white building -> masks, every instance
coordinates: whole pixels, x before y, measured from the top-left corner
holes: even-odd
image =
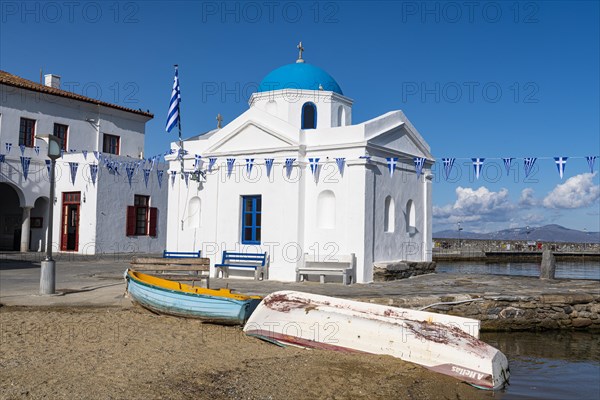
[[[53,134],[61,139],[64,154],[56,163],[56,196],[52,200],[54,215],[53,246],[55,251],[65,251],[87,254],[123,252],[161,252],[164,248],[166,237],[166,190],[159,190],[156,174],[153,174],[147,185],[141,173],[134,175],[130,186],[125,171],[125,165],[138,165],[144,148],[145,124],[154,116],[150,113],[103,102],[60,89],[60,77],[46,74],[44,86],[0,70],[0,250],[45,251],[48,224],[47,218],[49,189],[46,142],[35,138],[36,135]],[[120,174],[110,173],[106,167],[107,161],[111,167],[121,166]],[[24,164],[29,162],[28,176],[24,177]],[[77,170],[71,176],[71,163],[77,163]],[[92,181],[92,169],[97,169],[96,180]]]
[[[211,257],[211,265],[221,262],[221,251],[226,250],[268,252],[270,259],[270,279],[290,281],[295,279],[295,269],[303,253],[331,256],[354,253],[357,258],[356,282],[372,281],[374,262],[400,260],[431,261],[431,167],[433,159],[428,145],[401,111],[393,111],[359,124],[352,124],[352,100],[344,95],[336,81],[322,69],[307,63],[300,57],[297,62],[277,69],[267,75],[249,101],[249,109],[224,127],[184,141],[185,171],[194,171],[196,154],[201,156],[203,176],[198,181],[178,179],[169,182],[169,199],[167,249],[174,251],[202,251],[203,256]],[[426,159],[420,177],[416,174],[414,156]],[[170,168],[180,174],[181,164],[173,155]],[[389,172],[387,158],[397,158],[393,176]],[[271,158],[274,164],[268,176],[266,167]],[[291,169],[286,168],[287,159],[293,159]],[[343,172],[338,165],[338,158],[343,158]],[[248,175],[248,160],[254,160]],[[210,158],[217,159],[209,170]],[[233,165],[229,174],[227,159]]]

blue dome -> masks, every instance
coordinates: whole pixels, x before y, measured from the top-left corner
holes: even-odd
[[[331,91],[343,95],[342,90],[333,77],[322,69],[313,65],[305,63],[294,63],[285,65],[270,72],[261,82],[257,92],[261,92],[285,89],[295,89],[318,90],[320,86],[326,91]]]

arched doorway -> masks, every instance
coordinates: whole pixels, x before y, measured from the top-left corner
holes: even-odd
[[[11,250],[18,251],[20,247],[21,233],[21,228],[23,212],[21,205],[21,197],[17,189],[10,185],[5,183],[0,183],[0,250]]]

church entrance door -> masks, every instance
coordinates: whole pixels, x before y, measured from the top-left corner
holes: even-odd
[[[80,192],[63,192],[61,234],[61,251],[78,251],[78,241],[79,237],[78,233],[80,214]]]

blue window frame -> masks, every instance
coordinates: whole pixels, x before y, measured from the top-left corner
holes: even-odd
[[[303,105],[302,110],[302,125],[301,129],[316,129],[317,125],[317,110],[315,104],[311,102],[308,102]]]
[[[256,195],[252,196],[242,196],[242,225],[241,240],[242,244],[260,244],[261,240],[261,228],[262,200],[260,195]]]

